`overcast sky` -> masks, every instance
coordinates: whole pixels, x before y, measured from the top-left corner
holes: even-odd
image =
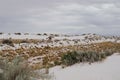
[[[119,35],[120,33],[120,0],[0,0],[0,32],[20,32],[41,33],[45,32],[58,33],[79,33],[77,34],[88,33],[107,34],[112,34]]]

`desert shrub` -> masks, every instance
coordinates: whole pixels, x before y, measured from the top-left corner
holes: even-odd
[[[60,61],[56,60],[54,62],[55,65],[60,65],[62,63]]]
[[[8,39],[6,39],[2,40],[2,43],[5,44],[12,46],[14,46],[12,40]]]
[[[52,40],[53,37],[54,39],[54,36],[50,36],[46,39],[51,40]]]
[[[19,43],[29,43],[29,41],[27,40],[23,40]]]
[[[47,33],[42,34],[45,36],[47,36]]]
[[[105,50],[103,53],[107,56],[111,56],[115,51],[112,49],[107,49],[109,50]]]
[[[45,49],[50,49],[50,46],[48,45],[43,48]]]
[[[78,52],[78,54],[77,58],[79,61],[80,62],[87,62],[92,63],[93,62],[100,61],[105,58],[106,58],[106,55],[103,53],[99,53],[91,51],[86,51],[88,52]]]
[[[82,34],[83,36],[87,34]]]
[[[83,62],[81,63],[86,62],[91,63],[99,61],[101,61],[107,57],[108,56],[109,56],[113,54],[112,52],[108,50],[109,51],[102,52],[88,51],[77,51],[69,52],[65,54],[62,55],[61,60],[62,64],[67,66],[72,65],[76,63]]]
[[[62,64],[69,66],[68,65],[76,64],[74,63],[78,62],[77,57],[78,55],[76,51],[72,52],[68,52],[68,53],[63,55],[61,59],[62,60]]]
[[[0,80],[34,80],[38,79],[42,80],[46,79],[44,80],[47,80],[51,78],[46,74],[36,72],[29,67],[26,61],[24,61],[21,57],[17,57],[10,62],[7,60],[3,60],[1,61],[0,59],[0,70],[1,68],[2,72],[0,72]]]
[[[43,35],[39,33],[38,33],[37,35]]]
[[[4,33],[0,32],[0,36],[1,35]]]
[[[58,37],[59,37],[59,34],[56,34],[53,36]]]
[[[21,33],[13,33],[16,35],[21,35]]]
[[[24,33],[24,35],[29,35],[29,33]]]

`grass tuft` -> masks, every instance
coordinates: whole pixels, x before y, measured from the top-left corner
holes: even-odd
[[[51,76],[50,78],[49,75],[41,73],[38,73],[31,69],[28,65],[26,61],[24,61],[24,59],[20,57],[18,57],[14,58],[10,63],[8,60],[0,60],[0,80],[39,80],[37,79],[44,80],[50,80]]]

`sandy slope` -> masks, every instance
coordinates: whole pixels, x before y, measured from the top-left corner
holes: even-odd
[[[54,80],[120,80],[120,75],[119,77],[120,71],[120,55],[115,54],[107,58],[104,62],[100,63],[93,63],[92,65],[84,64],[77,64],[70,67],[65,68],[63,69],[59,66],[55,67],[50,69],[50,73],[54,73],[56,79]]]

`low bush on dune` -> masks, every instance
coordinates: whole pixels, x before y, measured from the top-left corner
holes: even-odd
[[[0,36],[1,35],[4,33],[0,32]]]
[[[62,63],[62,64],[66,65],[70,65],[74,64],[78,62],[77,55],[78,57],[78,53],[75,51],[73,52],[68,52],[68,53],[63,55],[61,59]]]
[[[21,33],[13,33],[16,35],[21,35]]]
[[[61,58],[61,62],[62,64],[67,66],[72,65],[76,63],[85,62],[91,63],[99,61],[101,61],[107,57],[108,56],[112,55],[112,52],[108,51],[102,52],[88,51],[83,51],[85,52],[81,51],[72,51],[74,52],[69,52],[65,54],[63,54]]]
[[[29,41],[27,40],[21,40],[20,44],[21,43],[29,43]]]
[[[12,40],[8,39],[4,39],[3,41],[2,39],[2,44],[6,44],[12,46],[14,46]]]
[[[0,60],[0,80],[50,80],[51,77],[48,77],[50,76],[44,73],[38,73],[31,69],[25,61],[24,63],[24,60],[22,58],[18,57],[14,59],[10,62],[6,60]]]
[[[43,35],[39,33],[38,33],[37,35]]]

